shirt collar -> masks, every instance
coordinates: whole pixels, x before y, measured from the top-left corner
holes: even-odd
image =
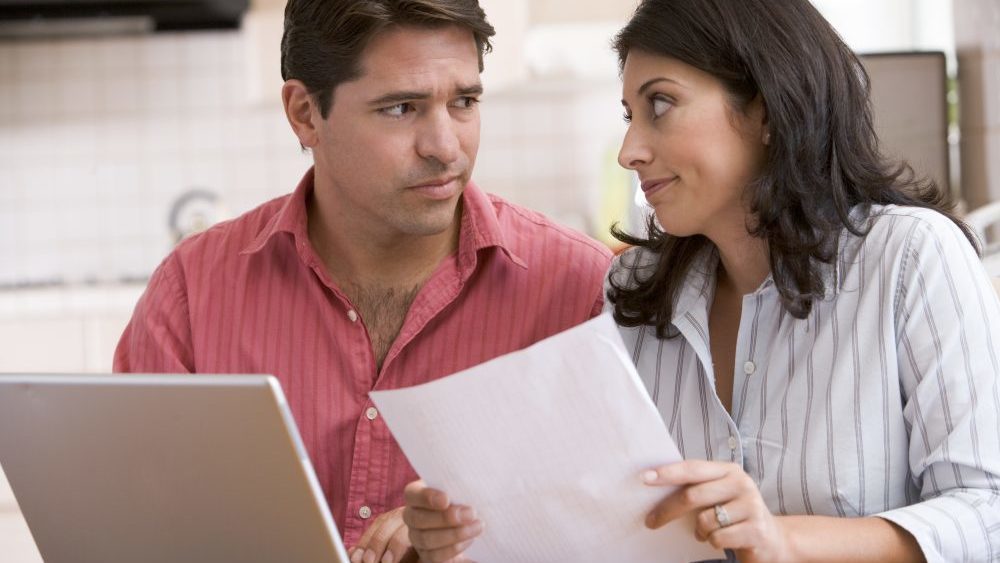
[[[719,258],[715,245],[707,244],[694,259],[686,274],[686,278],[679,289],[673,309],[673,322],[692,311],[701,311],[707,309],[708,302],[712,297]]]
[[[483,249],[493,247],[499,248],[507,258],[520,267],[527,268],[527,264],[518,256],[511,249],[489,196],[478,188],[474,183],[470,182],[465,188],[462,198],[462,213],[457,258],[460,267],[463,271],[474,268],[478,260],[478,252]],[[240,254],[253,254],[260,251],[279,233],[290,233],[298,247],[309,243],[307,226],[308,222],[307,202],[314,188],[314,168],[310,168],[305,174],[293,193],[285,200],[278,211],[266,224],[258,236],[249,243]]]
[[[307,226],[308,222],[307,201],[311,195],[314,187],[314,169],[310,168],[305,174],[292,194],[286,198],[276,214],[267,222],[258,236],[254,238],[248,246],[244,248],[241,254],[253,254],[262,250],[270,240],[280,233],[290,233],[298,246],[308,241]]]
[[[694,260],[679,291],[673,313],[674,321],[690,311],[705,309],[713,297],[716,276],[719,260],[718,251],[714,245],[707,245]],[[825,289],[821,299],[830,300],[838,294],[842,285],[842,261],[844,252],[842,246],[846,241],[850,240],[850,234],[846,229],[838,242],[838,254],[832,263],[814,262],[825,282]],[[777,290],[771,273],[751,295],[758,295]]]
[[[479,250],[496,247],[512,262],[522,268],[527,268],[527,264],[514,252],[501,225],[490,197],[471,181],[464,190],[462,201],[462,219],[458,252],[457,256],[460,269],[464,271],[476,267]]]

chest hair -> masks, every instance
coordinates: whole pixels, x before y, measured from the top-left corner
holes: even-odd
[[[367,285],[351,284],[349,296],[365,324],[369,335],[379,371],[388,352],[399,333],[408,311],[420,289],[420,285],[408,288],[382,287]]]

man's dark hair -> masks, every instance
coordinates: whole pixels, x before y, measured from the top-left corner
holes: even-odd
[[[360,60],[367,45],[379,33],[393,26],[408,26],[434,28],[455,25],[469,29],[473,34],[479,53],[479,68],[483,70],[483,55],[491,50],[490,38],[495,34],[477,0],[289,0],[285,7],[284,32],[281,44],[281,73],[284,80],[297,79],[303,82],[320,107],[322,116],[327,117],[332,103],[333,92],[339,84],[358,78],[361,74]]]
[[[916,178],[908,164],[892,162],[882,155],[874,129],[869,94],[869,78],[858,58],[808,0],[643,0],[627,25],[617,34],[614,44],[622,68],[631,50],[673,58],[714,76],[726,87],[733,111],[743,113],[758,96],[763,103],[769,136],[763,173],[747,187],[746,196],[753,218],[749,233],[766,241],[769,250],[770,270],[785,309],[796,318],[808,317],[814,301],[827,291],[829,265],[837,258],[840,234],[846,229],[861,237],[867,232],[866,221],[851,220],[852,210],[861,210],[859,217],[868,219],[872,205],[895,204],[936,209],[958,224],[975,248],[977,244],[969,229],[953,214],[949,194],[941,192],[933,181]],[[658,253],[659,263],[641,276],[626,276],[631,282],[612,282],[608,295],[617,323],[626,326],[655,325],[660,338],[677,336],[671,327],[674,299],[697,256],[712,243],[702,236],[676,237],[663,232],[650,217],[647,238],[637,237],[612,228],[618,240]]]

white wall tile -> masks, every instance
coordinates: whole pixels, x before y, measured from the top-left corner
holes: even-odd
[[[151,120],[165,114],[170,115],[179,113],[182,109],[181,90],[179,74],[174,68],[166,70],[149,71],[141,77],[139,86],[140,94],[144,99],[144,110]]]
[[[97,65],[105,78],[110,78],[118,76],[127,76],[133,74],[140,69],[139,45],[148,39],[143,36],[103,37],[94,41],[94,57]]]
[[[3,83],[13,79],[15,71],[15,59],[14,50],[8,47],[6,48],[0,48],[0,83]]]
[[[58,81],[53,85],[55,102],[54,110],[56,114],[69,118],[80,116],[94,116],[102,100],[102,86],[91,76],[84,76],[71,80]]]
[[[58,275],[75,280],[110,280],[148,275],[172,246],[166,224],[170,206],[187,188],[202,187],[216,191],[234,216],[294,188],[313,160],[302,153],[278,104],[248,106],[243,95],[248,74],[244,40],[240,34],[222,32],[75,40],[52,43],[0,45],[0,78],[7,72],[18,85],[0,79],[0,200],[18,207],[8,230],[15,239],[1,249],[13,266],[0,269],[0,286]],[[589,169],[610,128],[621,126],[613,94],[609,103],[605,94],[615,84],[593,92],[546,87],[526,93],[492,92],[483,100],[483,143],[475,179],[486,188],[579,225],[593,197],[575,192],[566,179]],[[49,212],[47,232],[28,232],[25,226]]]
[[[13,52],[15,78],[19,80],[35,80],[51,77],[54,60],[50,43],[14,42],[7,47]]]
[[[181,68],[183,43],[186,38],[186,34],[176,33],[160,33],[141,41],[137,49],[139,63],[143,69],[153,74],[165,71],[172,71]]]
[[[179,84],[181,89],[180,95],[183,106],[191,111],[224,109],[225,103],[225,91],[219,78],[218,69],[194,68],[184,74]]]
[[[85,353],[81,338],[83,330],[81,322],[77,320],[24,320],[0,323],[0,341],[7,343],[4,354],[0,355],[0,372],[58,372],[73,371],[85,363]]]
[[[15,96],[19,110],[17,114],[21,119],[33,121],[51,119],[54,109],[57,105],[56,82],[42,78],[18,80]]]

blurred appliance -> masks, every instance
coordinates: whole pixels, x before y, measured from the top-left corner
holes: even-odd
[[[208,29],[238,29],[242,17],[249,7],[249,0],[0,0],[0,38],[99,35],[133,32]]]
[[[219,197],[215,192],[202,188],[193,188],[179,195],[172,204],[169,212],[168,225],[174,244],[181,242],[186,237],[204,231],[220,221],[228,218],[228,214]]]

